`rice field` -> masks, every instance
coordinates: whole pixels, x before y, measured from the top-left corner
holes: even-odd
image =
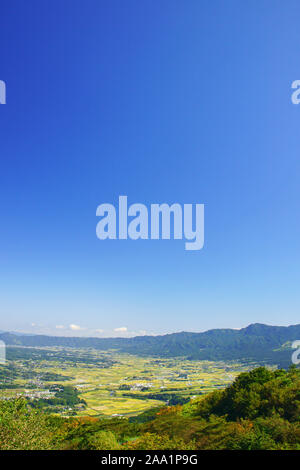
[[[35,354],[32,359],[26,359],[18,358],[13,365],[21,372],[15,382],[15,388],[5,389],[0,389],[0,399],[4,397],[9,398],[23,393],[28,385],[28,370],[36,377],[40,377],[39,381],[30,381],[30,389],[42,390],[54,384],[71,385],[77,389],[80,397],[86,402],[86,406],[76,406],[76,414],[80,416],[103,416],[107,417],[120,416],[126,417],[136,415],[151,408],[168,404],[170,394],[185,398],[198,396],[230,384],[239,373],[255,366],[231,362],[190,361],[183,358],[174,358],[140,357],[127,354],[122,354],[115,351],[82,350],[54,348],[40,350],[41,358],[37,359]],[[63,380],[42,381],[46,373],[55,374]],[[151,393],[160,397],[149,397]]]

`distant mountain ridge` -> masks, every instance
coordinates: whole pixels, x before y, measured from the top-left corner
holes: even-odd
[[[256,323],[239,330],[231,329],[214,329],[199,333],[185,332],[175,333],[159,336],[139,336],[131,338],[102,338],[60,337],[40,335],[17,335],[13,333],[0,333],[0,340],[11,346],[43,347],[50,346],[56,346],[80,348],[95,348],[101,350],[116,349],[130,354],[169,357],[184,356],[190,359],[255,361],[261,364],[277,364],[282,367],[288,367],[291,363],[291,341],[300,340],[300,325],[294,325],[286,327],[280,326],[272,326]]]

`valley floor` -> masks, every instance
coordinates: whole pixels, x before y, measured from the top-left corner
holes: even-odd
[[[8,363],[0,368],[0,400],[21,397],[28,399],[35,407],[44,408],[48,411],[65,416],[75,416],[108,417],[121,416],[128,417],[137,415],[157,406],[183,404],[188,400],[229,385],[239,373],[250,370],[257,365],[253,363],[245,364],[230,362],[191,361],[183,358],[140,357],[113,351],[100,351],[92,349],[54,348],[42,348],[10,347],[8,351]],[[69,386],[74,390],[71,394]]]

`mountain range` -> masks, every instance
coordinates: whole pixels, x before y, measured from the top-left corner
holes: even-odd
[[[139,336],[131,338],[104,338],[62,337],[39,335],[23,335],[12,333],[0,333],[0,339],[8,346],[42,347],[57,346],[79,348],[95,348],[101,350],[114,349],[123,352],[143,356],[178,357],[185,357],[189,359],[208,360],[234,360],[246,362],[256,362],[260,364],[276,364],[281,367],[288,367],[291,363],[291,356],[292,352],[291,345],[294,340],[300,340],[300,325],[294,325],[286,327],[280,326],[272,326],[256,323],[241,329],[214,329],[199,333],[185,332],[176,333],[159,336]]]

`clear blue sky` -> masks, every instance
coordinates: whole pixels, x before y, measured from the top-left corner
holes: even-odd
[[[53,0],[1,1],[0,32],[0,79],[7,83],[7,105],[0,105],[0,329],[71,335],[131,335],[146,331],[153,334],[184,330],[199,331],[216,327],[241,327],[253,322],[287,325],[300,322],[299,276],[300,272],[300,106],[291,104],[291,83],[300,77],[299,1],[229,1]],[[103,202],[116,203],[121,194],[128,195],[129,203],[205,203],[205,248],[199,252],[184,251],[184,241],[101,241],[96,238],[96,207]]]

